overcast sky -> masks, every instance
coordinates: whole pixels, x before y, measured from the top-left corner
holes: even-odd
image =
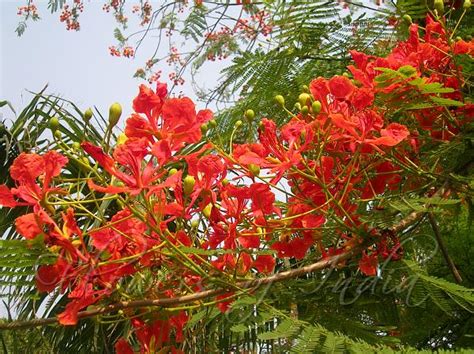
[[[116,101],[121,103],[127,115],[131,110],[131,103],[138,90],[138,84],[145,82],[132,77],[134,73],[146,60],[152,51],[153,37],[148,40],[135,59],[115,58],[109,55],[108,47],[116,42],[112,33],[117,24],[112,16],[102,10],[103,1],[85,1],[85,10],[81,17],[81,28],[79,32],[67,31],[64,24],[59,21],[59,13],[50,14],[45,0],[35,0],[42,20],[35,22],[29,22],[28,27],[21,38],[14,32],[20,19],[17,13],[18,6],[23,5],[25,1],[0,0],[0,27],[1,31],[0,46],[0,100],[9,100],[18,112],[33,98],[26,90],[37,92],[48,84],[47,92],[57,94],[76,103],[81,108],[96,106],[102,112],[107,112],[110,104]],[[217,81],[222,64],[214,67],[203,74],[208,87],[212,87]],[[189,80],[182,89],[185,94],[192,97],[193,92]],[[139,29],[136,19],[130,15],[130,28]],[[160,68],[169,71],[169,67],[165,65]],[[7,118],[5,107],[2,111]]]

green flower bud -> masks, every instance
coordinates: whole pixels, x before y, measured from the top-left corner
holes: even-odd
[[[210,218],[212,210],[213,205],[211,204],[213,203],[209,203],[202,211],[203,215],[208,219]]]
[[[54,131],[54,134],[53,134],[55,138],[59,140],[60,138],[61,140],[61,135],[62,135],[60,130],[58,130]]]
[[[320,101],[314,101],[312,104],[312,110],[314,114],[318,114],[321,110],[322,106]]]
[[[222,181],[222,185],[225,186],[229,184],[231,182],[226,178],[225,177]]]
[[[214,119],[213,119],[209,121],[209,126],[210,124],[211,128],[213,128],[217,127],[217,121]]]
[[[277,103],[283,107],[285,104],[285,100],[283,96],[281,95],[276,95],[274,99],[275,99],[276,103]]]
[[[93,115],[93,112],[91,108],[89,108],[84,112],[83,117],[83,118],[85,122],[89,122]]]
[[[254,164],[250,164],[249,163],[248,168],[250,172],[253,176],[259,176],[260,172],[260,167],[258,165]]]
[[[306,105],[302,107],[301,112],[303,115],[304,116],[305,116],[309,113],[309,109],[307,105]]]
[[[412,19],[410,15],[406,14],[403,16],[403,20],[409,25],[413,24],[412,23]]]
[[[201,125],[200,130],[201,128],[201,132],[204,136],[207,133],[208,129],[208,124],[205,123]]]
[[[471,0],[464,0],[463,7],[464,10],[468,10],[470,9],[472,5]]]
[[[302,106],[301,105],[298,101],[297,103],[295,103],[294,107],[299,111],[301,111]]]
[[[199,224],[199,220],[192,220],[191,223],[191,227],[194,229],[198,228]]]
[[[185,195],[190,195],[192,192],[194,188],[195,182],[196,182],[194,177],[190,175],[188,175],[184,178],[183,185],[183,190]]]
[[[237,129],[242,126],[243,122],[241,120],[237,120],[239,121],[236,121],[234,125],[235,129]]]
[[[49,121],[49,127],[53,133],[54,132],[57,131],[60,125],[60,123],[58,117],[51,117]]]
[[[80,143],[76,142],[73,142],[72,145],[72,149],[76,151],[80,149],[81,148]]]
[[[168,172],[168,175],[171,176],[177,173],[179,171],[175,168],[171,168]]]
[[[298,102],[299,102],[301,106],[307,105],[308,101],[312,98],[311,97],[308,93],[301,93],[298,98]]]
[[[246,116],[244,117],[250,121],[252,121],[255,117],[255,113],[252,109],[248,109],[249,110],[246,110],[244,115]]]
[[[122,113],[122,108],[120,104],[118,103],[114,103],[110,106],[109,111],[109,123],[110,127],[114,127],[118,122]]]

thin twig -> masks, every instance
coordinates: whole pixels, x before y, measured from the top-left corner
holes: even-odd
[[[451,272],[456,282],[459,284],[462,282],[462,278],[459,273],[457,269],[448,252],[443,240],[442,240],[439,226],[436,221],[432,212],[428,212],[427,215],[437,241],[447,265]]]

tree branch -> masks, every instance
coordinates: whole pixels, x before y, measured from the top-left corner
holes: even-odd
[[[445,260],[456,282],[459,284],[462,282],[462,278],[459,273],[456,267],[449,254],[444,242],[441,237],[441,232],[432,212],[428,212],[428,218],[434,233],[437,241],[442,253]]]
[[[82,319],[108,313],[127,308],[156,307],[170,307],[197,301],[206,298],[219,295],[234,290],[232,289],[220,288],[222,289],[214,289],[206,290],[187,295],[172,298],[148,299],[129,301],[123,301],[91,310],[83,311],[78,313],[78,319]],[[282,281],[293,278],[322,269],[333,267],[340,262],[349,258],[361,248],[356,247],[343,254],[338,255],[326,258],[307,266],[278,273],[270,276],[237,283],[235,287],[241,289],[247,289],[256,288],[260,286]],[[17,321],[6,323],[0,323],[0,330],[11,329],[17,329],[48,325],[58,323],[58,318],[46,318],[24,321]]]
[[[123,309],[131,308],[152,307],[170,307],[193,302],[225,293],[237,289],[241,290],[254,288],[290,279],[319,270],[334,267],[340,262],[348,259],[355,254],[363,249],[362,244],[344,253],[323,259],[307,266],[278,273],[267,277],[244,281],[235,284],[234,289],[229,288],[211,289],[177,297],[172,298],[148,299],[129,301],[123,301],[89,310],[78,313],[78,319],[82,319],[113,312]],[[36,319],[24,321],[16,321],[5,323],[0,323],[0,330],[21,329],[40,326],[44,326],[58,323],[58,317],[50,318]],[[398,233],[421,218],[425,214],[422,212],[413,212],[388,230],[394,233]]]

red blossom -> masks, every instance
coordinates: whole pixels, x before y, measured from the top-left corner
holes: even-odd
[[[364,252],[363,251],[361,260],[359,262],[359,268],[363,274],[367,275],[368,276],[374,276],[377,274],[378,264],[378,258],[376,253],[373,253],[369,255],[368,256],[366,252]]]

